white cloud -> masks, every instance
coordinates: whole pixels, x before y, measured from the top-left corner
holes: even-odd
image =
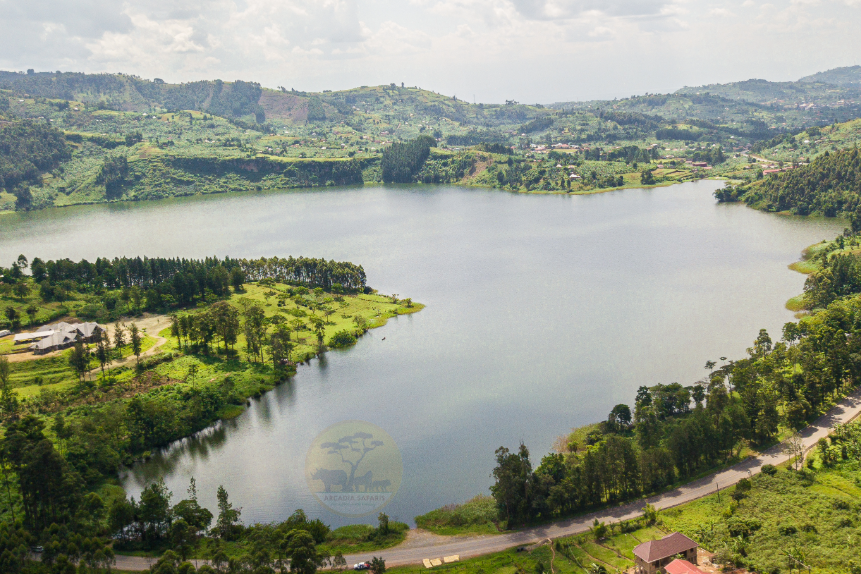
[[[760,77],[794,79],[818,69],[855,64],[861,50],[859,0],[733,0],[716,4],[711,0],[376,0],[129,0],[121,4],[112,0],[29,0],[0,0],[0,68],[82,71],[122,71],[174,81],[210,78],[257,80],[268,86],[289,85],[302,89],[336,89],[400,80],[446,93],[476,93],[478,99],[536,101],[605,97],[671,90],[684,85]],[[645,62],[660,62],[657,69]]]

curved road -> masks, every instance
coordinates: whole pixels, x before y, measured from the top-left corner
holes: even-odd
[[[387,566],[396,566],[421,563],[423,559],[441,558],[445,556],[458,555],[462,558],[471,557],[502,551],[508,548],[581,533],[588,530],[595,519],[608,522],[626,520],[640,516],[645,503],[650,503],[658,509],[665,509],[698,499],[734,484],[741,479],[759,472],[765,464],[777,465],[786,461],[788,457],[782,451],[782,445],[776,445],[757,456],[750,458],[731,467],[663,494],[581,516],[502,535],[445,538],[441,537],[429,537],[426,543],[406,544],[377,552],[344,556],[349,565],[370,560],[374,554],[385,558]],[[827,436],[836,424],[849,422],[861,413],[861,388],[840,402],[800,433],[806,450],[814,447],[819,439]],[[116,556],[116,569],[138,571],[146,569],[153,563],[153,559],[124,556]]]

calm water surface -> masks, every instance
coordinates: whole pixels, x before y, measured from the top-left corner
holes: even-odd
[[[629,190],[582,197],[521,195],[444,187],[383,188],[202,197],[137,204],[80,207],[0,217],[0,260],[9,262],[20,253],[45,258],[135,255],[199,257],[210,255],[242,257],[306,255],[363,263],[372,287],[426,303],[422,313],[395,319],[360,340],[356,347],[301,367],[294,380],[257,400],[241,417],[180,443],[121,476],[128,491],[136,496],[144,485],[162,475],[179,498],[193,475],[204,502],[214,510],[217,485],[224,484],[247,522],[281,520],[299,507],[333,525],[374,520],[342,518],[321,507],[307,490],[303,463],[314,436],[330,425],[348,419],[363,419],[386,429],[403,452],[403,485],[385,511],[404,522],[433,508],[487,492],[496,447],[527,443],[536,461],[549,450],[555,437],[572,427],[602,419],[617,402],[631,402],[637,386],[678,381],[688,385],[703,376],[705,360],[741,356],[763,326],[778,339],[782,324],[792,319],[783,302],[802,291],[804,277],[787,269],[805,246],[836,235],[845,225],[843,221],[772,216],[737,205],[716,205],[710,193],[721,183],[704,181],[650,190]]]

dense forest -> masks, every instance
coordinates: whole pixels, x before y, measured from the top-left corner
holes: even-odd
[[[62,133],[45,122],[24,121],[20,122],[0,122],[0,190],[5,189],[16,195],[20,207],[29,208],[27,184],[33,184],[40,181],[42,172],[51,170],[59,166],[61,162],[70,158],[71,151]]]
[[[421,136],[413,140],[401,143],[394,143],[384,151],[381,164],[383,182],[408,183],[412,182],[415,175],[420,171],[428,157],[432,147],[436,147],[436,141],[431,136]]]
[[[581,445],[571,439],[559,452],[546,455],[534,469],[527,446],[522,445],[515,452],[503,447],[496,451],[495,485],[491,488],[502,519],[513,525],[552,518],[657,492],[706,470],[734,461],[745,444],[764,446],[773,443],[782,431],[800,430],[834,400],[861,384],[861,300],[851,296],[861,292],[858,257],[837,256],[817,275],[808,280],[807,291],[823,308],[795,323],[786,323],[780,341],[776,341],[763,329],[744,358],[719,365],[710,360],[706,365],[708,376],[686,387],[678,383],[639,387],[633,408],[622,403],[613,408],[607,419],[584,437]],[[827,274],[829,289],[820,287]]]
[[[715,195],[719,201],[743,201],[753,206],[775,211],[789,211],[801,215],[820,213],[831,217],[841,214],[854,214],[861,209],[861,159],[857,148],[825,153],[807,165],[803,165],[782,173],[769,175],[761,181],[747,185],[727,188],[716,191]]]

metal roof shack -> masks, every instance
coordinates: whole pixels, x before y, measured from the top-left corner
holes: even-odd
[[[663,573],[667,572],[666,566],[673,561],[676,556],[681,555],[687,562],[697,563],[697,543],[681,533],[676,532],[657,540],[646,542],[635,547],[633,551],[635,558],[637,574],[655,574],[659,572]]]
[[[682,560],[676,559],[669,563],[665,568],[667,574],[707,574],[686,560]]]

